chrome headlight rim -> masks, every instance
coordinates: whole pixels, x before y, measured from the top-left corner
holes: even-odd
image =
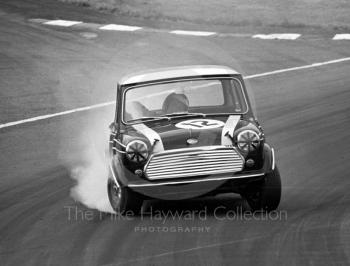
[[[126,145],[125,150],[125,154],[127,158],[130,162],[138,163],[142,163],[146,161],[147,161],[148,157],[149,157],[149,153],[147,144],[144,141],[140,140],[132,140]]]
[[[248,153],[252,152],[257,151],[260,145],[262,139],[261,138],[260,134],[254,130],[250,129],[245,129],[243,130],[237,134],[237,146],[240,151],[244,153]],[[247,135],[247,137],[244,136]]]

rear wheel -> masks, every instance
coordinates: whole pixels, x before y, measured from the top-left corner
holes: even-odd
[[[107,187],[109,200],[112,207],[115,212],[123,215],[127,213],[131,215],[136,215],[140,213],[143,202],[142,198],[137,194],[127,187],[123,187],[110,178],[108,181]]]
[[[281,196],[281,180],[279,171],[278,171],[277,166],[273,171],[265,175],[264,181],[252,184],[248,186],[242,195],[247,201],[249,205],[253,211],[259,210],[270,211],[276,210],[280,202]]]

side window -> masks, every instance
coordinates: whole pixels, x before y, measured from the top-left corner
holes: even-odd
[[[241,103],[244,102],[243,96],[241,92],[240,94],[241,91],[237,91],[242,89],[241,88],[239,84],[236,80],[231,80],[231,84],[234,100],[234,104],[235,112],[242,112],[242,108]]]
[[[222,83],[226,93],[226,105],[230,108],[226,111],[231,112],[235,112],[239,113],[246,112],[247,108],[244,96],[242,87],[240,83],[237,79],[227,79],[222,81]]]

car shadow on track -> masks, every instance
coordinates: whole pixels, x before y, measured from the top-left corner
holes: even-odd
[[[224,215],[228,212],[235,213],[237,216],[251,210],[250,208],[245,200],[236,195],[228,194],[212,197],[206,197],[193,199],[172,201],[160,200],[154,200],[146,201],[143,206],[142,211],[142,216],[153,215],[159,213],[191,213],[200,215],[200,213],[204,213],[208,216]]]
[[[130,212],[127,216],[133,220],[152,218],[156,216],[176,216],[180,218],[179,216],[191,215],[193,217],[204,215],[208,217],[225,216],[228,212],[232,215],[240,216],[247,212],[252,211],[245,200],[238,196],[233,194],[223,194],[223,195],[183,200],[149,200],[145,201],[140,214],[137,214]],[[122,215],[103,212],[96,216],[97,220],[113,220],[116,216],[120,216]]]

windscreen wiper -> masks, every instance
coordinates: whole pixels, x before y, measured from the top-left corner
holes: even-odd
[[[170,118],[165,116],[160,116],[158,117],[141,117],[136,119],[128,120],[127,122],[145,121],[150,120],[166,120],[170,121]]]
[[[206,114],[202,113],[195,113],[181,112],[178,112],[174,113],[162,115],[162,117],[175,117],[190,116],[199,116],[204,118],[205,116],[206,118]]]

